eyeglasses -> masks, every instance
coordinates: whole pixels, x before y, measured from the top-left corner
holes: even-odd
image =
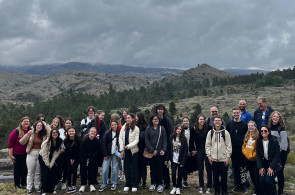
[[[263,131],[263,133],[267,133],[269,131],[267,130],[261,130],[261,134]]]
[[[56,132],[52,132],[52,134],[59,134]]]
[[[160,119],[153,119],[153,121],[158,121]]]
[[[212,111],[210,112],[216,113],[219,111]]]

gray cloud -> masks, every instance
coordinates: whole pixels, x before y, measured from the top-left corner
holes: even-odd
[[[204,0],[199,1],[191,0],[182,1],[178,0],[161,1],[157,0],[107,0],[103,1],[91,0],[82,1],[78,0],[58,0],[46,1],[30,0],[26,1],[18,0],[0,0],[0,51],[0,65],[24,65],[74,61],[111,63],[141,66],[189,68],[201,63],[207,63],[218,68],[244,68],[259,67],[265,69],[276,69],[286,67],[293,67],[295,48],[294,40],[295,30],[295,13],[293,9],[295,2],[288,0],[283,2],[262,0],[258,1],[214,0],[210,1]]]

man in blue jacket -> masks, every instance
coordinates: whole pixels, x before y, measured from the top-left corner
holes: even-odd
[[[264,125],[268,125],[269,118],[271,114],[274,110],[271,107],[267,106],[267,101],[265,97],[259,97],[257,101],[257,102],[259,106],[254,113],[254,116],[253,121],[255,121],[257,126],[257,129],[260,131],[261,126]]]

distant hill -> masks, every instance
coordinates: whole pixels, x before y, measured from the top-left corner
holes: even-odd
[[[259,69],[224,69],[223,71],[236,75],[248,75],[254,73],[254,74],[258,73],[262,73],[266,74],[266,73],[270,72],[270,71]]]

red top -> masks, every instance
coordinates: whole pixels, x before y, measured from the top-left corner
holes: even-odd
[[[98,123],[97,132],[96,131],[96,135],[97,137],[98,133],[101,123],[101,119]]]
[[[27,144],[23,145],[22,146],[19,142],[19,140],[22,138],[17,135],[16,128],[11,134],[8,141],[8,147],[9,149],[13,148],[13,153],[19,155],[26,155],[26,148]],[[28,133],[29,130],[24,130],[24,136],[27,132]]]

